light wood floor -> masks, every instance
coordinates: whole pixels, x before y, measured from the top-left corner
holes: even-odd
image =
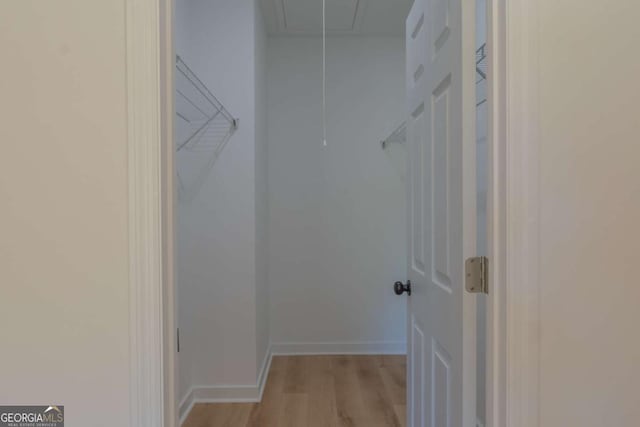
[[[281,356],[273,358],[269,375],[261,403],[201,404],[196,404],[182,427],[345,427],[349,426],[368,427],[382,427],[405,426],[406,396],[406,364],[404,356]]]

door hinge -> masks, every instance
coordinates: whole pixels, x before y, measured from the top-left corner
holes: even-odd
[[[177,351],[179,354],[180,350],[180,335],[179,328],[177,328]]]
[[[466,278],[465,283],[466,290],[471,293],[482,293],[487,294],[489,293],[488,280],[488,258],[483,256],[479,257],[468,258],[465,263],[465,274]]]

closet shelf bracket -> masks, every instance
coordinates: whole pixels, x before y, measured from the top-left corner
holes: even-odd
[[[193,71],[185,63],[180,56],[176,56],[175,94],[176,122],[176,151],[186,150],[191,151],[212,151],[217,152],[221,150],[234,132],[238,129],[239,120],[232,115]]]

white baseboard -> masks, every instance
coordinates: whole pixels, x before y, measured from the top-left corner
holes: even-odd
[[[265,355],[259,376],[258,377],[258,386],[259,390],[258,397],[258,401],[262,400],[264,389],[267,382],[270,371],[271,364],[273,357],[273,352],[270,344]]]
[[[325,342],[323,343],[272,343],[271,348],[273,355],[325,355],[357,354],[368,355],[366,354],[405,355],[407,346],[406,342]]]
[[[194,398],[194,390],[192,386],[187,392],[178,405],[179,425],[181,426],[184,422],[191,411],[195,403]]]
[[[257,402],[261,401],[265,385],[267,381],[270,369],[273,352],[269,349],[266,354],[260,371],[256,385],[222,385],[208,386],[204,385],[191,387],[185,395],[179,404],[179,420],[181,426],[196,403],[223,403],[232,402],[236,403],[247,402]]]

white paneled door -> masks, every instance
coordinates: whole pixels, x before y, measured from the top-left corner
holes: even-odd
[[[416,0],[407,20],[407,71],[409,179],[407,179],[409,248],[408,275],[413,289],[409,297],[408,404],[408,424],[412,427],[475,427],[476,415],[475,359],[476,355],[475,296],[464,291],[464,259],[474,256],[476,215],[475,202],[475,97],[474,2],[463,0]]]

